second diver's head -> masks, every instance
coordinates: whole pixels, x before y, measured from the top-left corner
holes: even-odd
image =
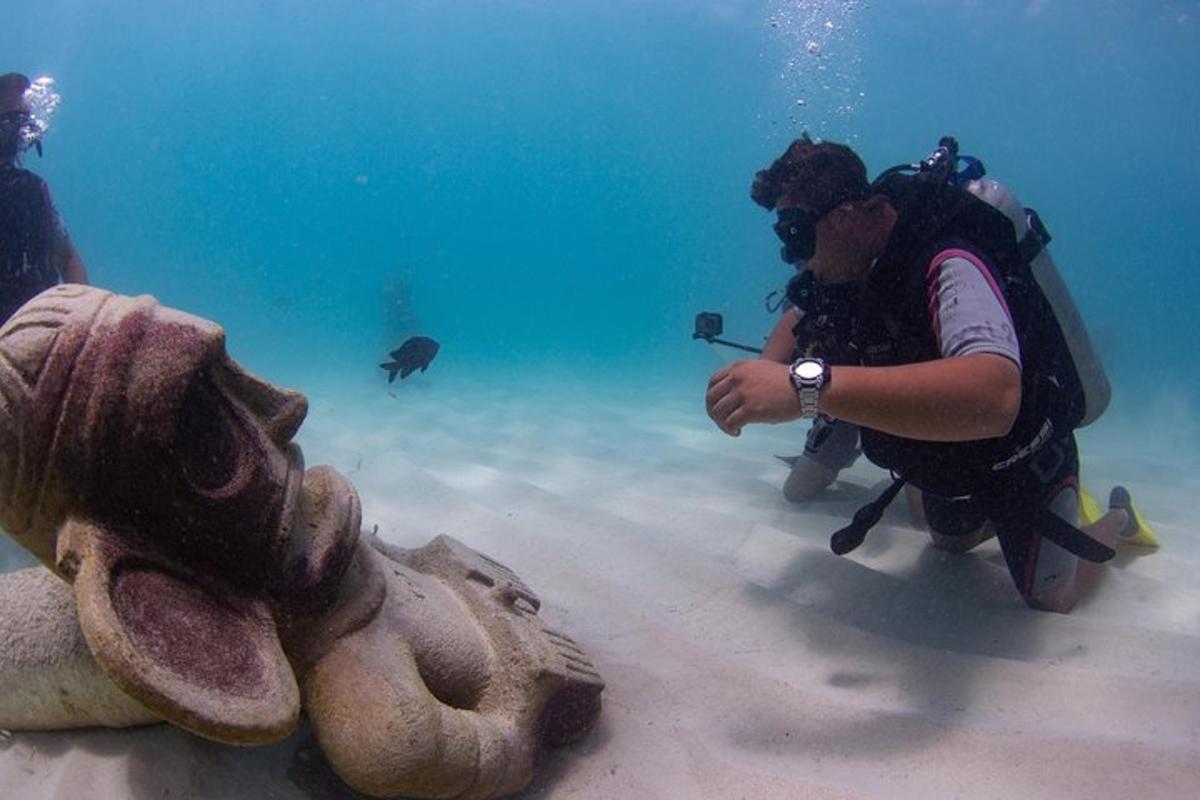
[[[31,81],[25,75],[13,72],[0,76],[0,114],[16,111],[29,112],[29,105],[24,95],[31,86]]]
[[[32,124],[31,110],[26,94],[32,85],[29,78],[23,74],[12,72],[0,76],[0,163],[8,163],[14,161],[27,146],[29,141],[27,132]]]
[[[759,205],[778,214],[774,228],[782,243],[781,258],[798,267],[807,265],[821,283],[842,283],[862,276],[884,243],[871,223],[879,221],[877,213],[887,201],[881,196],[873,196],[864,163],[850,147],[832,142],[813,141],[806,132],[766,169],[757,171],[750,196]]]

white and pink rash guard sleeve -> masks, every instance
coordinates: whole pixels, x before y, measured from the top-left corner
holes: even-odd
[[[943,358],[979,353],[992,353],[1006,357],[1021,367],[1020,350],[1011,315],[1003,296],[990,271],[976,254],[964,249],[948,249],[940,252],[931,260],[927,272],[927,295],[936,338]]]

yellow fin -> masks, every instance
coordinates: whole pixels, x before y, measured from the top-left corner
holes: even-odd
[[[1152,548],[1157,548],[1161,546],[1161,542],[1158,536],[1141,515],[1127,490],[1122,487],[1114,487],[1110,497],[1110,507],[1123,508],[1131,517],[1132,523],[1127,529],[1128,533],[1122,533],[1117,542],[1124,545]]]
[[[1087,526],[1092,524],[1098,520],[1104,514],[1094,496],[1081,486],[1079,493],[1079,513],[1082,526]]]

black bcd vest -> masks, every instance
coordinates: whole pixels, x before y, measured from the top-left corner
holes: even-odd
[[[0,322],[4,321],[18,308],[34,295],[58,282],[58,276],[51,262],[54,233],[52,213],[46,199],[42,180],[32,172],[7,163],[0,167]]]
[[[1002,438],[948,443],[918,441],[863,428],[862,447],[869,460],[920,488],[947,497],[978,493],[999,485],[1007,468],[1026,462],[1043,444],[1066,437],[1079,423],[1085,410],[1082,386],[1054,312],[1020,251],[1012,223],[1004,214],[964,190],[914,176],[894,175],[877,184],[877,190],[886,195],[900,214],[884,252],[876,262],[862,287],[855,319],[854,342],[862,363],[868,366],[906,365],[941,358],[928,301],[926,270],[935,254],[949,248],[967,249],[982,259],[1004,296],[1014,323],[1022,360],[1022,400],[1012,431]]]

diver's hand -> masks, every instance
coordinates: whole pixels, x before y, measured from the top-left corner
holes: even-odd
[[[801,415],[800,403],[790,379],[788,365],[761,359],[751,359],[737,362],[716,372],[710,379],[706,395],[706,406],[708,414],[721,430],[732,436],[738,436],[745,424],[765,422],[776,423],[799,419]]]

